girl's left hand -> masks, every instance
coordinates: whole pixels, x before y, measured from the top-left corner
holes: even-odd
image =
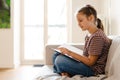
[[[69,56],[70,52],[68,49],[61,47],[59,48],[58,48],[61,52],[63,54],[68,54]]]

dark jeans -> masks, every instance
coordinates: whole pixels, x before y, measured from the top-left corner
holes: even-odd
[[[93,76],[94,75],[94,71],[88,66],[81,62],[79,62],[68,57],[59,53],[60,52],[54,52],[53,57],[53,66],[54,64],[53,68],[55,73],[59,73],[66,72],[70,74],[72,76],[77,75],[81,75],[89,77],[87,76]]]

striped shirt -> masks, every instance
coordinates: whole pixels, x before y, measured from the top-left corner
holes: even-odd
[[[95,64],[91,66],[91,67],[97,76],[97,74],[104,74],[105,72],[105,68],[108,54],[109,48],[111,44],[111,40],[108,38],[107,37],[104,32],[100,29],[98,29],[95,33],[90,36],[91,37],[86,36],[85,41],[85,45],[84,49],[83,54],[88,57],[90,55],[98,55],[99,56]]]

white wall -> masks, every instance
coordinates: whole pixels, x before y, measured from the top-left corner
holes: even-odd
[[[12,25],[10,29],[0,29],[0,68],[8,67],[12,67],[13,65],[13,27]]]
[[[110,0],[111,2],[110,12],[111,24],[111,35],[120,35],[120,8],[119,10],[120,6],[120,3],[119,5],[120,1],[118,0]]]
[[[72,42],[75,43],[84,42],[84,38],[87,32],[83,32],[78,26],[76,19],[75,12],[76,14],[76,10],[77,10],[84,6],[88,4],[92,5],[97,11],[98,15],[98,17],[101,17],[99,18],[106,20],[104,18],[108,17],[106,15],[107,10],[106,12],[107,6],[106,8],[107,2],[105,5],[104,1],[105,3],[105,0],[72,0],[72,15],[71,13],[72,17],[72,22],[71,20],[72,24],[72,30],[71,28],[72,32],[71,30],[72,34]],[[105,27],[107,27],[106,25]]]
[[[19,32],[19,28],[17,27],[20,27],[20,21],[19,23],[20,18],[19,20],[20,16],[20,11],[19,13],[20,8],[19,6],[20,2],[17,0],[14,2],[12,1],[14,0],[11,0],[11,28],[5,29],[0,29],[0,68],[13,68],[19,65],[20,64],[19,60],[20,62],[19,57],[20,52],[19,50],[20,44],[19,40],[20,42],[19,35],[20,37]]]

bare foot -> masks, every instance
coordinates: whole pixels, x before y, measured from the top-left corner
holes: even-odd
[[[69,77],[71,76],[67,73],[61,73],[61,76],[65,76]]]

